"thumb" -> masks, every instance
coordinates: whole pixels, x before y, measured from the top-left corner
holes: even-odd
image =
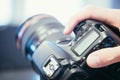
[[[99,50],[96,51],[90,54],[87,59],[87,63],[90,67],[94,68],[98,68],[110,65],[111,64],[118,62],[120,62],[120,46],[112,48],[106,48]]]

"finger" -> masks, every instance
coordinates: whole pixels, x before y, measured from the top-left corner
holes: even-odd
[[[112,48],[110,48],[102,49],[94,52],[89,55],[87,59],[87,63],[90,67],[94,68],[98,68],[110,65],[111,64],[118,62],[120,62],[120,46]]]
[[[118,14],[118,11],[113,10],[112,12],[112,9],[102,8],[93,6],[89,6],[87,7],[81,11],[71,18],[71,19],[67,27],[65,28],[64,33],[65,34],[70,34],[73,30],[76,25],[83,20],[88,19],[95,19],[109,24],[113,25],[117,24],[115,22],[115,20],[113,20],[116,15],[117,14]],[[115,12],[116,14],[112,13]],[[119,19],[118,21],[120,21]]]

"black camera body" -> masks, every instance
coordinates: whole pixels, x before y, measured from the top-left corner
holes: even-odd
[[[35,48],[32,45],[32,49],[34,49],[34,51],[32,55],[31,56],[31,61],[36,69],[36,70],[40,75],[42,80],[96,80],[97,77],[97,80],[118,80],[120,79],[119,75],[120,71],[120,63],[118,63],[105,67],[97,69],[90,68],[86,63],[86,59],[89,54],[94,51],[97,50],[104,48],[119,46],[120,44],[120,38],[112,31],[108,28],[109,26],[98,21],[94,20],[85,20],[77,24],[73,31],[74,31],[75,35],[74,38],[67,39],[70,37],[68,36],[64,36],[64,40],[62,35],[62,39],[58,39],[55,37],[54,41],[52,37],[52,39],[47,38],[42,42]],[[25,48],[28,49],[27,47],[36,42],[36,35],[33,36],[33,33],[32,35],[32,40],[26,44]],[[58,33],[57,35],[56,33],[57,37],[59,37]],[[65,34],[60,33],[63,35]],[[27,38],[30,39],[31,37]],[[50,25],[49,23],[48,27]],[[55,36],[53,35],[52,35],[53,37]],[[113,70],[116,69],[116,71]],[[29,54],[28,52],[27,54]],[[119,34],[119,31],[118,32]]]

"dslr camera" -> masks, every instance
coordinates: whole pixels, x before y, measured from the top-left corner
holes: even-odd
[[[18,28],[17,33],[16,39],[17,43],[17,46],[21,51],[26,58],[30,60],[33,65],[34,70],[40,75],[40,80],[120,80],[120,63],[116,63],[102,68],[91,68],[87,65],[86,60],[87,56],[92,52],[100,49],[105,48],[120,46],[120,43],[119,30],[107,24],[105,24],[99,21],[89,19],[78,23],[74,29],[73,34],[69,35],[64,35],[63,32],[64,27],[57,19],[50,15],[44,14],[38,14],[40,15],[33,16],[27,20]]]

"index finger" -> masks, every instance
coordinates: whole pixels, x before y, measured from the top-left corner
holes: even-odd
[[[113,9],[102,8],[93,6],[89,6],[85,8],[85,9],[78,13],[74,16],[72,18],[69,22],[68,26],[65,28],[64,33],[65,34],[70,34],[73,30],[76,25],[83,20],[88,19],[93,19],[101,21],[107,23],[111,25],[116,25],[115,21],[112,20],[114,20],[114,16],[117,14],[112,13],[111,9],[112,10]]]

